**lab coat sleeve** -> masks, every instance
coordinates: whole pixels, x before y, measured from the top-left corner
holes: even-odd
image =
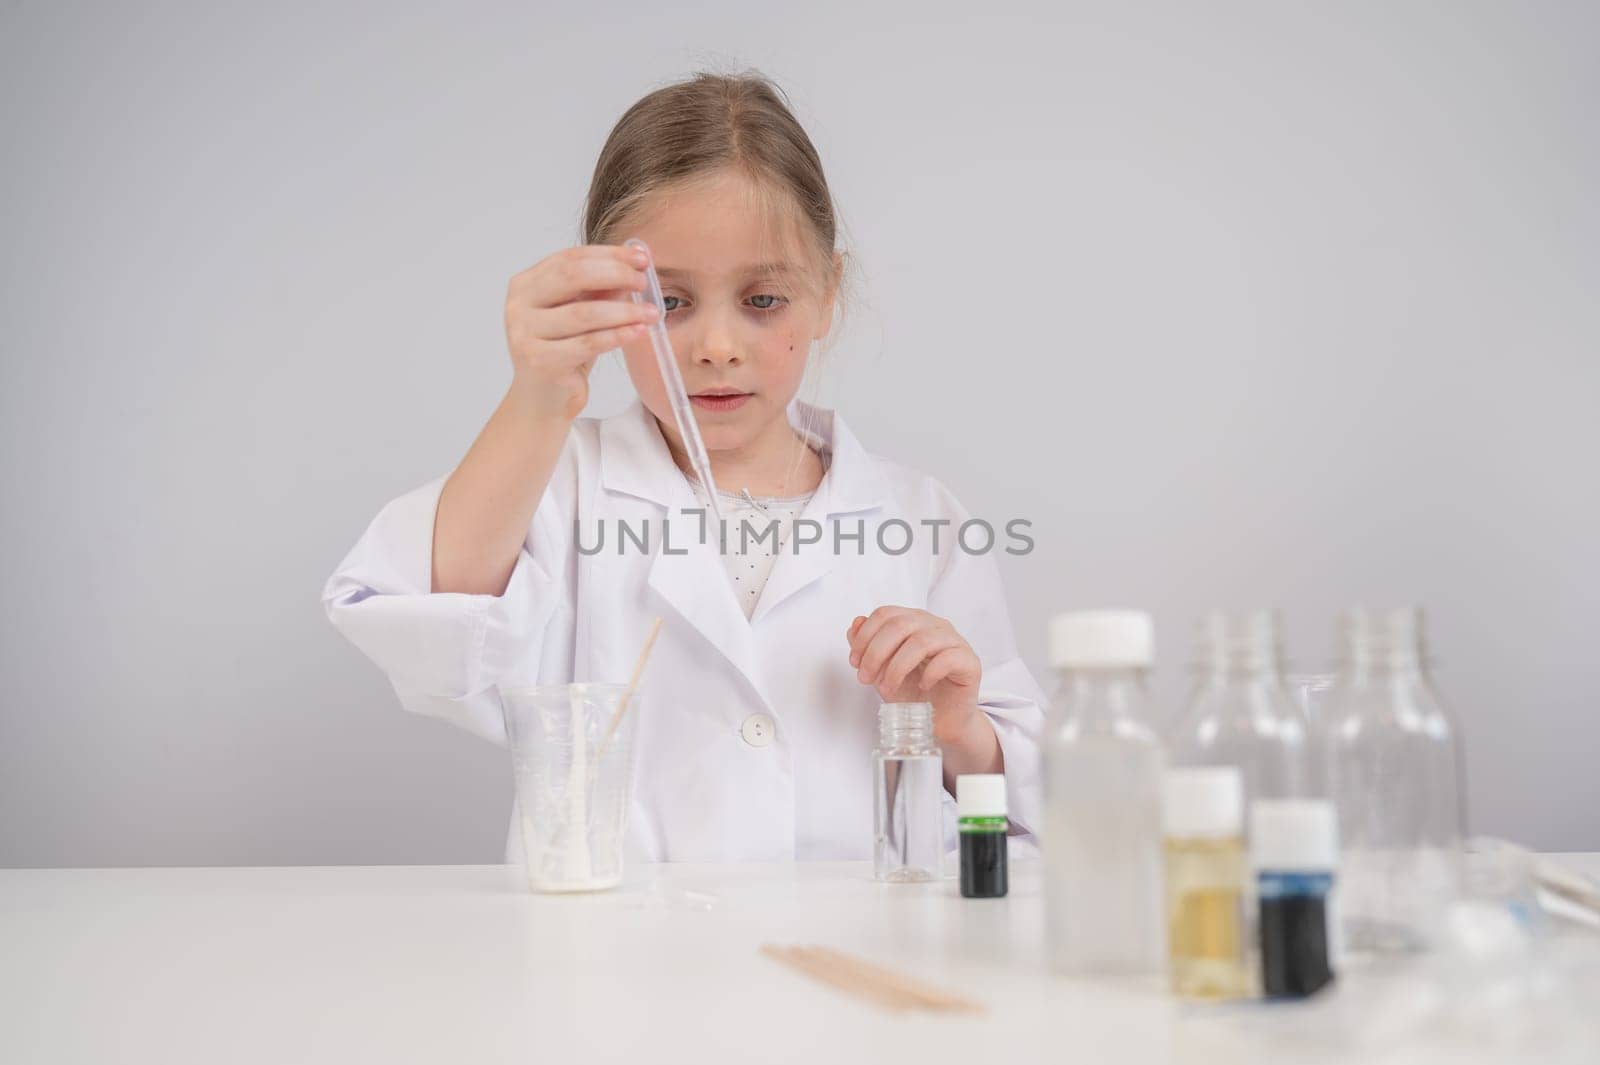
[[[1044,724],[1045,696],[1018,653],[999,571],[992,554],[970,555],[953,543],[929,592],[929,611],[948,619],[978,654],[983,671],[979,695],[980,707],[990,719],[1002,749],[1010,819],[1014,828],[1029,834],[1037,833],[1043,800],[1040,745]]]
[[[564,529],[547,492],[502,595],[431,592],[434,518],[445,478],[441,478],[387,503],[326,583],[321,599],[332,623],[387,674],[405,709],[446,720],[502,746],[506,740],[497,686],[517,661],[542,644],[541,636],[561,604],[561,592],[552,574],[564,572],[558,561]]]

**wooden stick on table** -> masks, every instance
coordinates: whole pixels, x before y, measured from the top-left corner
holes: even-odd
[[[907,975],[831,948],[815,946],[784,946],[765,944],[759,949],[762,954],[824,983],[883,1007],[897,1010],[920,1009],[938,1012],[985,1012],[982,1003],[946,992]]]

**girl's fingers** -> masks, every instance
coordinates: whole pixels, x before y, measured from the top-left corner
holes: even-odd
[[[555,346],[562,356],[575,364],[580,364],[608,351],[622,346],[644,336],[647,328],[643,325],[634,325],[602,330],[555,342]]]
[[[632,254],[631,249],[608,246],[581,246],[561,250],[543,259],[513,276],[508,286],[508,296],[523,298],[524,302],[535,291],[556,282],[562,276],[584,264],[611,262],[635,268],[643,278],[643,259]]]
[[[936,654],[958,645],[959,641],[953,634],[945,634],[927,629],[913,634],[903,642],[888,662],[878,681],[880,691],[892,692],[898,689],[915,670]]]
[[[550,307],[569,302],[590,291],[612,289],[628,291],[644,291],[646,284],[642,258],[636,257],[631,249],[604,247],[575,248],[553,256],[513,279],[513,286],[507,297],[531,306]]]
[[[878,673],[883,672],[883,666],[910,634],[910,621],[892,618],[876,622],[869,616],[856,634],[856,639],[850,650],[850,664],[855,666],[863,684],[877,683]]]
[[[964,645],[947,648],[937,653],[926,661],[920,681],[920,689],[925,692],[930,690],[941,681],[947,680],[966,686],[974,685],[980,678],[979,667],[975,655]]]
[[[602,299],[582,302],[576,302],[541,310],[531,315],[531,328],[538,338],[546,340],[564,340],[602,330],[618,328],[636,324],[649,324],[657,319],[658,313],[654,305],[639,305],[629,302]]]
[[[899,647],[917,629],[915,619],[908,616],[894,616],[874,628],[870,619],[857,636],[855,654],[859,677],[863,683],[875,683],[883,668]]]
[[[852,666],[860,667],[862,654],[881,628],[897,619],[917,612],[899,606],[886,606],[877,608],[863,621],[852,637],[851,642],[852,648],[850,660]]]

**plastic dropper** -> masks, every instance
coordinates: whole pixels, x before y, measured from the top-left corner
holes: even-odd
[[[675,421],[693,470],[706,491],[710,511],[720,529],[722,518],[708,456],[667,334],[666,323],[667,314],[652,254],[644,242],[636,238],[625,241],[624,245],[644,251],[648,261],[646,266],[647,292],[631,291],[630,296],[637,304],[653,303],[659,313],[655,322],[651,324],[648,331]]]

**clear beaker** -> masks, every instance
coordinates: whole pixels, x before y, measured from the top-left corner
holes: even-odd
[[[627,687],[621,684],[581,683],[501,691],[501,699],[514,770],[517,830],[522,841],[529,887],[535,892],[576,892],[608,889],[621,882],[633,764],[633,738],[643,692],[636,689],[615,733],[607,734]]]

